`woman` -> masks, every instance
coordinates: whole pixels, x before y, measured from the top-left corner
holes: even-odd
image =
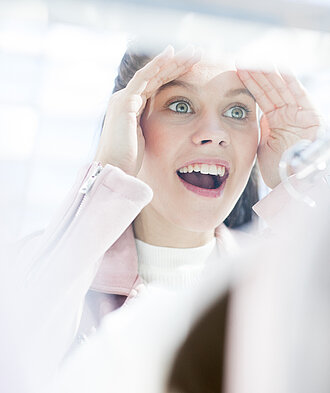
[[[174,55],[171,47],[139,71],[135,72],[149,61],[148,57],[125,53],[108,110],[96,158],[102,165],[111,164],[136,177],[150,186],[153,191],[153,199],[141,212],[133,222],[135,238],[145,243],[160,247],[183,248],[203,246],[214,239],[214,230],[232,213],[227,220],[227,226],[235,227],[251,220],[251,206],[257,201],[256,182],[252,179],[238,205],[234,208],[248,182],[257,151],[261,173],[267,185],[272,188],[279,184],[278,164],[283,152],[301,138],[314,139],[320,122],[300,85],[293,77],[271,73],[238,71],[200,61],[193,48],[187,48],[187,54]],[[264,114],[261,124],[261,140],[258,148],[258,129],[256,111],[256,100]],[[138,242],[138,250],[142,243]]]
[[[314,139],[319,127],[319,117],[311,105],[303,89],[294,77],[271,72],[237,70],[211,63],[191,46],[176,54],[170,45],[162,53],[151,60],[146,56],[138,56],[128,52],[124,56],[116,82],[115,91],[110,100],[95,161],[87,170],[83,170],[57,219],[37,241],[29,273],[29,286],[39,308],[35,313],[41,324],[55,331],[57,323],[62,334],[53,335],[54,358],[60,358],[73,340],[80,322],[80,337],[89,333],[103,316],[137,295],[146,284],[175,289],[184,289],[195,285],[209,258],[217,258],[232,246],[232,232],[222,224],[228,216],[228,225],[234,227],[251,220],[251,206],[256,200],[255,182],[249,179],[257,156],[261,173],[266,184],[273,189],[279,184],[278,164],[283,152],[302,138]],[[263,112],[260,138],[258,132],[256,103]],[[275,193],[259,211],[264,211],[278,200]],[[84,311],[81,319],[81,307],[85,300]],[[40,293],[46,294],[40,302]],[[238,201],[248,183],[245,193]]]

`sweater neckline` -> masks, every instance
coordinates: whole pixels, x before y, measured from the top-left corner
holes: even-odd
[[[215,237],[209,242],[203,246],[188,248],[180,248],[156,246],[149,244],[138,239],[135,239],[135,242],[137,250],[139,264],[150,265],[154,267],[167,268],[177,268],[184,265],[204,265],[207,258],[210,255],[216,244],[216,239]]]
[[[206,264],[208,258],[216,246],[216,239],[214,238],[204,246],[189,248],[178,248],[154,246],[137,239],[135,240],[138,258],[138,270],[140,276],[146,284],[156,285],[158,287],[177,290],[190,288],[198,283]]]

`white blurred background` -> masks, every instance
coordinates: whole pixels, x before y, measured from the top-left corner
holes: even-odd
[[[252,65],[259,65],[271,61],[292,68],[306,87],[328,123],[330,119],[330,0],[303,1],[291,0],[266,2],[258,1],[134,1],[44,1],[0,1],[0,178],[2,189],[0,194],[1,236],[3,240],[11,240],[42,228],[47,224],[73,183],[79,168],[93,158],[107,102],[112,90],[117,67],[126,47],[127,39],[136,38],[148,47],[155,45],[161,49],[169,43],[180,46],[192,42],[211,49],[216,57],[240,58]]]

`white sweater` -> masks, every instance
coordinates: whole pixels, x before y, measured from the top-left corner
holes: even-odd
[[[146,243],[140,240],[136,239],[136,243],[138,258],[138,270],[142,279],[148,284],[168,289],[187,289],[197,284],[205,265],[207,259],[216,247],[216,240],[214,237],[210,242],[203,246],[192,248],[175,248],[154,246]]]

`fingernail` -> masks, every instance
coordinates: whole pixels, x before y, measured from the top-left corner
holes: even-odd
[[[179,52],[178,52],[176,56],[181,59],[187,59],[191,57],[195,54],[195,48],[192,44],[188,44],[184,49]]]
[[[174,49],[172,45],[169,44],[161,53],[161,56],[169,56],[173,54],[174,53]]]
[[[189,67],[194,65],[200,61],[202,57],[203,51],[201,48],[196,48],[195,52],[192,57],[188,57],[186,62],[184,63],[186,67]]]

